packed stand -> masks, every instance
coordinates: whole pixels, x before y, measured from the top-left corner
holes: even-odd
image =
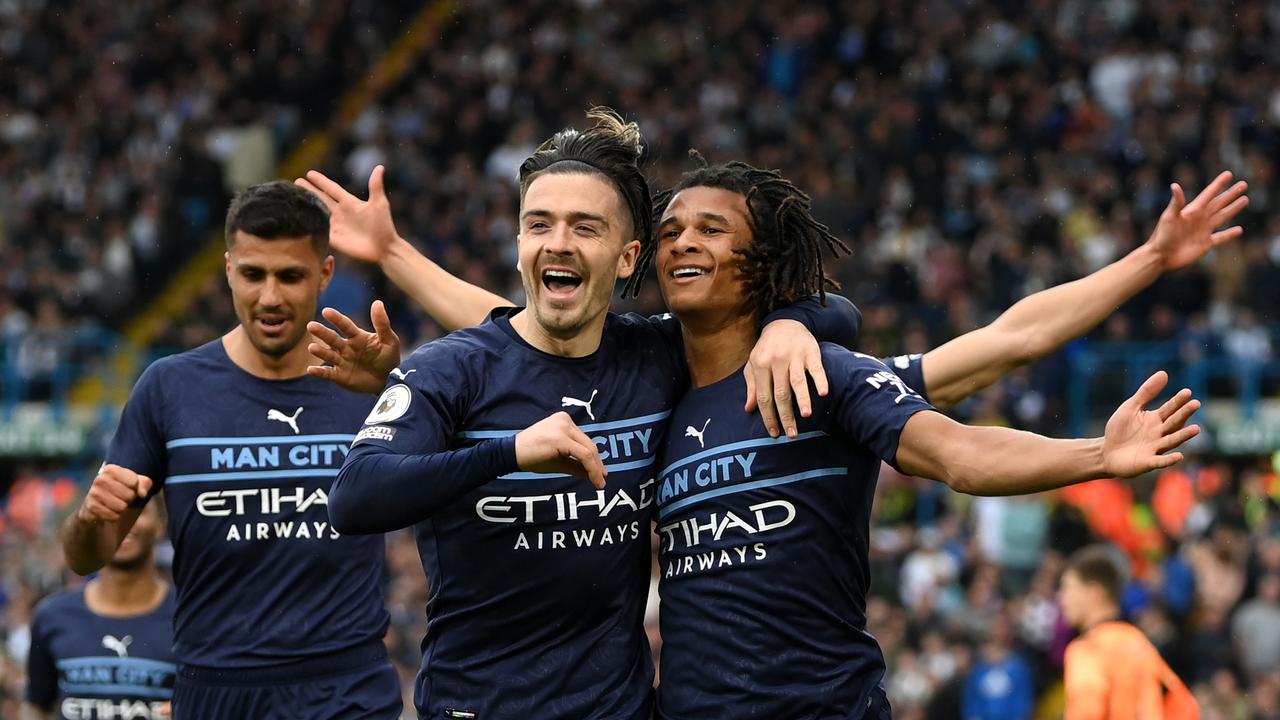
[[[523,297],[515,264],[516,168],[541,140],[558,127],[580,123],[587,105],[607,102],[639,120],[651,147],[650,176],[664,185],[692,166],[684,154],[692,146],[716,161],[738,158],[782,170],[813,195],[816,214],[855,247],[855,256],[835,265],[845,291],[865,312],[862,350],[882,355],[922,351],[986,322],[1021,297],[1098,269],[1142,243],[1168,200],[1171,180],[1195,192],[1221,169],[1232,169],[1251,186],[1245,238],[1193,268],[1164,278],[1093,334],[1098,340],[1177,342],[1183,358],[1222,357],[1239,368],[1273,361],[1280,300],[1280,228],[1275,151],[1280,107],[1276,65],[1280,12],[1264,1],[1240,3],[1238,19],[1199,5],[1149,2],[1022,4],[928,2],[900,7],[871,2],[752,7],[727,1],[701,4],[653,3],[628,8],[544,2],[467,4],[400,87],[361,116],[322,169],[361,193],[375,164],[387,163],[389,192],[400,232],[449,270],[519,301]],[[1060,430],[1066,374],[1063,362],[1050,361],[1017,375],[993,398],[960,408],[966,418],[996,409],[1032,430]],[[329,302],[365,318],[372,297],[388,297],[397,327],[412,346],[437,336],[441,330],[369,269],[343,262]],[[164,338],[181,348],[212,338],[234,322],[220,287],[212,282],[203,301]],[[653,282],[638,303],[624,307],[652,311],[662,307]]]
[[[20,381],[34,400],[49,396],[57,368],[105,351],[113,338],[94,330],[117,329],[164,286],[173,270],[220,225],[231,188],[273,176],[277,156],[329,117],[340,92],[357,80],[400,32],[409,4],[356,0],[322,3],[148,0],[144,2],[0,2],[0,186],[0,346],[12,374],[6,392],[12,395]]]

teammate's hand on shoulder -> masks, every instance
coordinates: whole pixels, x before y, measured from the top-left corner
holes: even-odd
[[[604,487],[607,473],[595,444],[574,422],[567,412],[559,411],[516,434],[516,459],[521,470],[531,472],[568,474],[588,478],[597,489]]]
[[[820,348],[816,339],[802,323],[792,320],[777,320],[766,325],[744,368],[747,390],[745,409],[748,413],[758,408],[763,422],[771,436],[776,437],[784,430],[790,438],[798,435],[796,409],[801,417],[809,417],[813,413],[806,374],[812,376],[819,395],[824,397],[828,391],[827,379],[822,365]]]
[[[1199,433],[1200,429],[1197,425],[1186,426],[1187,422],[1200,406],[1188,389],[1181,390],[1155,411],[1146,410],[1145,406],[1155,400],[1168,381],[1168,375],[1161,370],[1149,378],[1134,395],[1120,406],[1108,421],[1103,440],[1103,469],[1110,475],[1117,477],[1132,477],[1154,470],[1171,466],[1184,458],[1181,452],[1170,452]]]
[[[381,393],[392,370],[397,367],[401,359],[401,342],[393,329],[382,301],[375,301],[370,309],[374,332],[365,331],[344,314],[332,308],[324,308],[322,315],[337,327],[338,333],[315,320],[307,326],[315,341],[309,344],[308,351],[327,365],[309,366],[307,371],[310,375],[328,380],[348,390],[369,394]]]
[[[150,478],[123,467],[112,464],[105,464],[98,472],[83,503],[77,513],[79,519],[86,522],[113,522],[118,520],[134,501],[148,496],[153,484]]]

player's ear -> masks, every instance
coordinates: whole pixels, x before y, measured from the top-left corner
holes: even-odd
[[[640,240],[631,240],[625,244],[622,253],[619,257],[617,267],[617,275],[618,279],[628,279],[635,271],[641,247]]]
[[[331,281],[335,271],[336,262],[333,255],[329,255],[322,261],[321,270],[320,292],[324,292],[328,285]]]

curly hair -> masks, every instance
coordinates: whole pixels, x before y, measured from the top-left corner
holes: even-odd
[[[753,239],[746,248],[733,251],[741,257],[740,267],[744,280],[747,302],[760,317],[816,293],[825,303],[825,289],[839,290],[839,283],[825,273],[822,254],[824,248],[834,256],[851,253],[850,248],[812,215],[810,197],[775,170],[762,170],[740,160],[709,166],[701,154],[691,149],[689,155],[700,166],[684,174],[673,188],[657,193],[654,198],[655,223],[674,195],[688,188],[707,187],[723,189],[742,195],[747,203]],[[642,258],[647,267],[658,249],[655,243],[643,250],[651,255]]]

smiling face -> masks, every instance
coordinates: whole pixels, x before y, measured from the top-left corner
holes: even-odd
[[[567,174],[545,174],[535,178],[524,195],[520,217],[519,254],[528,307],[538,325],[551,337],[570,340],[595,321],[603,322],[617,280],[629,277],[634,271],[640,247],[639,241],[633,239],[633,224],[619,194],[609,182],[597,174],[571,173]]]
[[[308,336],[306,324],[316,316],[319,295],[332,277],[334,265],[333,256],[321,257],[310,237],[265,239],[237,230],[235,238],[226,255],[226,271],[238,319],[253,347],[262,354],[276,358],[286,355]]]
[[[660,288],[669,310],[684,322],[694,318],[718,318],[724,315],[738,316],[746,311],[747,303],[740,266],[740,257],[733,250],[746,248],[752,242],[753,232],[745,198],[739,193],[719,188],[700,186],[685,189],[673,196],[663,214],[658,231],[659,243],[656,263]]]

